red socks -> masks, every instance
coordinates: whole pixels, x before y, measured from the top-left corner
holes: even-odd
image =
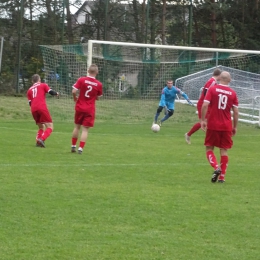
[[[214,169],[215,171],[218,167],[218,165],[217,160],[213,151],[207,151],[206,154],[208,160],[210,164]]]
[[[71,140],[72,144],[73,145],[71,146],[76,147],[77,139],[78,138],[72,138],[72,142]]]
[[[36,140],[42,137],[43,132],[44,133],[43,129],[39,129],[36,136]]]
[[[82,151],[85,145],[85,142],[80,141],[79,148],[82,148]]]
[[[221,156],[220,163],[221,173],[219,177],[219,180],[223,180],[225,179],[226,169],[227,171],[228,161],[229,159],[227,155],[223,156]],[[213,151],[209,151],[205,153],[210,164],[214,169],[215,171],[218,167],[218,164],[215,155]]]
[[[53,130],[51,128],[47,128],[42,135],[41,139],[44,141],[49,137]]]
[[[79,139],[75,138],[73,138],[71,139],[72,147],[76,147],[77,141]],[[85,146],[85,142],[80,141],[79,148],[82,148],[79,150],[83,150],[84,146]]]
[[[189,136],[191,136],[194,132],[198,131],[201,127],[201,125],[198,121],[198,123],[194,124],[190,131],[186,134]]]
[[[221,161],[220,165],[221,169],[221,174],[219,178],[220,180],[224,180],[225,178],[226,171],[228,164],[228,156],[221,156]]]

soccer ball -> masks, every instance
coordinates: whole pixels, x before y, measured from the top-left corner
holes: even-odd
[[[160,131],[160,126],[157,124],[153,124],[151,128],[152,131],[156,133]]]

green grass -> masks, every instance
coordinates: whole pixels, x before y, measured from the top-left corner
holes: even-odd
[[[9,110],[0,101],[0,148],[0,259],[6,260],[27,259],[68,259],[112,260],[195,259],[202,260],[259,259],[260,249],[260,230],[259,149],[260,137],[258,128],[240,123],[237,135],[234,139],[234,147],[229,152],[229,165],[225,184],[210,183],[212,170],[206,159],[203,143],[204,133],[201,131],[192,136],[192,145],[187,145],[184,140],[184,134],[197,119],[188,109],[186,116],[179,117],[178,111],[169,121],[165,123],[158,134],[152,133],[150,129],[151,124],[148,120],[122,124],[112,120],[97,119],[95,127],[91,129],[86,147],[82,155],[70,153],[71,134],[73,127],[73,123],[54,118],[54,132],[46,142],[46,149],[35,147],[36,126],[23,99],[16,99]],[[149,112],[153,116],[154,110]]]

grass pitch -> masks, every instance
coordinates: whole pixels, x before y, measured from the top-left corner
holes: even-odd
[[[233,149],[229,151],[229,163],[225,184],[211,184],[212,169],[207,162],[203,144],[204,134],[201,130],[192,136],[192,145],[185,144],[184,134],[196,120],[196,115],[187,118],[186,122],[176,114],[163,125],[160,132],[156,134],[150,130],[152,120],[134,121],[126,123],[110,120],[97,120],[95,128],[91,129],[87,143],[82,155],[70,153],[72,122],[54,120],[54,132],[46,142],[46,149],[35,147],[36,128],[29,112],[18,100],[12,101],[13,109],[7,113],[6,108],[0,101],[0,172],[0,259],[8,260],[33,259],[50,259],[131,260],[148,260],[227,259],[259,259],[260,232],[259,215],[260,211],[259,168],[259,149],[260,137],[258,128],[240,123]],[[152,119],[154,111],[150,111]]]

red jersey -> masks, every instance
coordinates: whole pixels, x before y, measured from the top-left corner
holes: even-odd
[[[215,78],[213,77],[211,77],[206,83],[203,88],[199,99],[197,105],[198,111],[200,111],[203,103],[204,101],[205,96],[205,92],[207,92],[210,87],[213,86],[217,83]]]
[[[228,86],[226,85],[217,84],[214,86],[210,87],[210,89],[208,90],[204,100],[205,102],[209,102],[210,113],[207,119],[207,128],[212,130],[223,131],[232,131],[232,127],[231,110],[233,106],[238,108],[238,100],[236,92]]]
[[[91,113],[95,112],[95,102],[97,98],[98,97],[102,95],[102,83],[97,80],[93,77],[87,76],[89,77],[83,77],[79,78],[75,84],[73,86],[74,89],[80,90],[79,96],[75,106],[75,110],[81,112],[86,112]]]
[[[28,101],[31,102],[31,111],[33,112],[39,110],[47,110],[47,106],[45,96],[51,89],[50,88],[46,83],[41,83],[39,82],[34,84],[28,89],[27,94]]]

